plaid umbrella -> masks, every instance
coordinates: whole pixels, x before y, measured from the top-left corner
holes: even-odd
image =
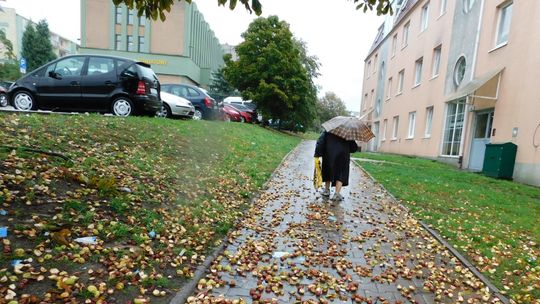
[[[358,118],[352,117],[338,116],[322,124],[323,128],[328,132],[340,137],[346,140],[353,140],[367,142],[375,136],[369,127],[363,122]]]

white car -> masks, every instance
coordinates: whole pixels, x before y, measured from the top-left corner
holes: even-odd
[[[195,112],[195,108],[190,101],[182,97],[177,96],[163,91],[161,91],[162,108],[156,115],[158,117],[165,117],[169,118],[174,117],[179,117],[192,119]]]

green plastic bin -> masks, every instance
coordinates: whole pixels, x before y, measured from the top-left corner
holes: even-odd
[[[513,175],[514,168],[517,150],[517,145],[509,142],[508,143],[490,144],[486,144],[485,156],[484,157],[483,169],[482,171],[484,175],[496,178],[508,179],[512,179]]]

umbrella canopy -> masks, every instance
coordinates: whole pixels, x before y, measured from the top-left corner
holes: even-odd
[[[369,127],[363,122],[358,118],[352,117],[338,116],[322,124],[323,128],[328,132],[340,137],[346,140],[353,140],[367,142],[375,136]]]

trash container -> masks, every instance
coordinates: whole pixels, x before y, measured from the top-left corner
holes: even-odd
[[[508,179],[512,179],[514,169],[515,161],[517,150],[517,145],[509,142],[508,143],[486,144],[485,156],[484,157],[483,169],[482,171],[484,175],[496,178]]]

